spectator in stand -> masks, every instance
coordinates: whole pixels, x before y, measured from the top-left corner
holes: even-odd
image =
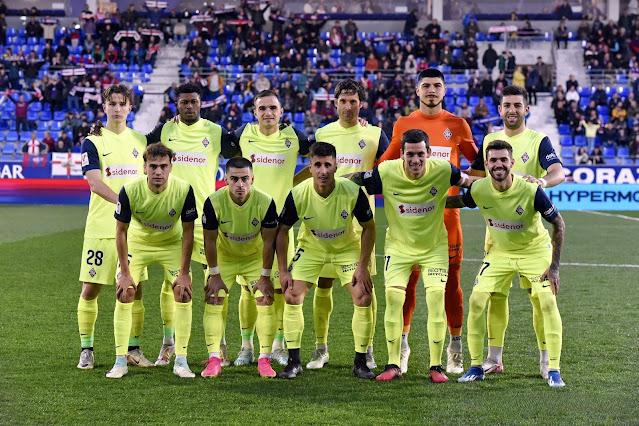
[[[173,40],[178,46],[182,46],[186,38],[187,30],[186,25],[182,22],[182,18],[178,18],[173,31]],[[226,40],[224,43],[224,54],[226,50]],[[218,50],[220,47],[218,43]]]
[[[426,38],[431,40],[435,39],[436,40],[440,38],[441,28],[441,27],[438,23],[438,19],[433,19],[433,21],[428,25],[425,27]]]
[[[560,42],[562,42],[563,40],[564,45],[564,49],[567,49],[567,46],[569,35],[568,31],[565,25],[564,21],[561,21],[557,29],[555,30],[554,35],[557,47],[557,49],[560,49]]]
[[[65,43],[65,39],[61,39],[58,46],[55,51],[56,55],[58,52],[66,62],[70,54],[69,50]]]
[[[47,153],[48,149],[47,145],[40,141],[36,137],[36,133],[32,131],[31,135],[31,139],[25,143],[22,147],[22,152],[29,155],[34,156],[38,156],[43,155]]]
[[[591,112],[595,111],[595,116],[597,113],[597,106],[595,100],[591,98],[588,105],[585,110],[584,113],[585,117],[589,117],[591,116]]]
[[[83,120],[80,125],[75,128],[73,132],[75,145],[76,144],[80,144],[86,137],[90,132],[90,127],[87,121]]]
[[[84,40],[83,45],[83,49],[82,53],[85,54],[91,54],[93,51],[95,47],[95,41],[92,34],[87,34]]]
[[[315,133],[316,130],[321,126],[322,120],[322,116],[315,111],[311,111],[310,109],[305,111],[304,125],[305,127],[305,133],[310,135]]]
[[[558,19],[562,20],[567,19],[565,20],[569,20],[572,18],[573,12],[568,0],[564,0],[562,4],[557,7],[556,12]]]
[[[118,52],[115,47],[113,43],[109,43],[107,49],[104,53],[105,58],[105,62],[108,64],[114,64],[118,62]]]
[[[368,57],[365,63],[365,69],[368,71],[375,71],[379,69],[379,62],[374,53],[371,52],[368,56]]]
[[[480,84],[481,92],[481,96],[487,96],[492,97],[493,93],[493,81],[492,81],[490,73],[486,73],[484,76],[483,81],[482,79]]]
[[[526,89],[528,93],[528,101],[529,105],[537,105],[537,92],[539,85],[539,78],[536,67],[530,66],[528,69],[526,77]]]
[[[69,132],[69,131],[73,132],[76,126],[80,124],[79,120],[78,119],[74,113],[69,111],[66,114],[64,121],[62,122],[61,129],[64,132]]]
[[[468,23],[464,28],[464,35],[466,39],[473,38],[475,38],[477,33],[479,32],[479,28],[476,21],[474,17],[470,17],[470,19]]]
[[[575,164],[580,165],[585,165],[590,164],[590,159],[589,154],[585,151],[583,147],[579,147],[576,154],[575,155]]]
[[[588,40],[590,37],[591,30],[587,20],[583,18],[577,30],[577,38],[581,40]]]
[[[598,120],[591,118],[590,117],[588,121],[584,120],[581,121],[580,126],[584,129],[584,133],[587,141],[587,152],[591,153],[594,146],[597,134],[600,128],[600,124]]]
[[[213,68],[210,75],[207,79],[207,86],[209,91],[216,97],[224,93],[224,88],[225,84],[224,79],[219,73],[217,68]]]
[[[457,107],[456,111],[456,115],[464,119],[470,125],[468,126],[472,125],[473,113],[473,112],[472,108],[468,105],[466,101],[464,100],[461,105]]]
[[[474,119],[480,119],[488,117],[489,113],[489,111],[488,107],[485,103],[484,99],[480,97],[479,102],[476,106],[475,105],[473,116]]]
[[[476,72],[474,71],[473,71],[467,83],[468,85],[467,94],[467,98],[470,98],[472,96],[481,96],[481,90],[482,92],[481,85],[482,83],[478,77]]]
[[[73,142],[68,136],[67,132],[61,132],[53,152],[71,152],[73,148]]]
[[[41,142],[47,146],[47,152],[51,152],[54,150],[55,146],[55,141],[52,137],[50,131],[46,130],[48,131],[45,131],[45,136]]]
[[[27,119],[28,115],[28,108],[30,104],[38,100],[36,97],[33,97],[28,101],[25,100],[25,96],[23,94],[19,94],[17,102],[13,97],[11,91],[9,91],[2,97],[6,100],[7,99],[15,104],[15,114],[16,120],[15,125],[15,129],[19,134],[23,131],[28,131],[29,127],[35,128],[35,122],[32,122],[30,127]]]
[[[590,157],[590,164],[598,165],[601,164],[605,164],[605,162],[600,148],[599,147],[595,147]]]
[[[414,75],[416,74],[418,69],[418,65],[414,55],[410,54],[411,55],[408,55],[407,59],[404,65],[404,74],[409,75]]]
[[[605,90],[604,84],[603,83],[599,83],[596,90],[595,91],[592,96],[591,99],[595,101],[597,105],[607,105],[608,101],[608,96]]]
[[[565,96],[566,101],[570,103],[571,102],[579,103],[580,97],[580,96],[575,86],[571,86],[569,90],[567,92]]]
[[[579,88],[579,84],[578,82],[573,74],[570,74],[569,78],[566,82],[566,90],[570,90],[571,87]]]
[[[637,159],[639,150],[639,133],[636,133],[629,144],[629,151],[630,159],[632,162],[632,164],[635,164],[635,160]]]
[[[44,20],[40,24],[42,31],[42,35],[46,42],[53,43],[55,35],[55,31],[57,27],[57,20],[53,19],[52,20],[50,16],[46,16]]]
[[[33,16],[32,16],[27,23],[25,27],[26,36],[29,37],[34,37],[39,39],[39,38],[43,36],[43,29],[39,22],[37,22],[35,17]]]
[[[413,9],[407,16],[405,23],[403,33],[404,31],[404,37],[408,40],[412,40],[414,35],[414,31],[417,26],[419,20],[418,9]]]
[[[130,4],[127,10],[121,15],[122,28],[128,30],[136,30],[139,16],[138,12],[135,8],[135,4]]]
[[[611,119],[612,123],[616,123],[620,118],[626,119],[627,113],[626,109],[624,109],[623,104],[623,102],[619,101],[611,112]]]
[[[513,74],[517,66],[516,65],[516,59],[512,52],[508,51],[506,59],[506,75],[512,77]]]
[[[497,63],[498,57],[497,52],[493,48],[491,43],[488,43],[487,48],[483,55],[482,59],[482,63],[486,69],[489,75],[491,74]]]
[[[525,81],[526,77],[523,71],[523,70],[522,66],[517,66],[513,74],[512,80],[512,84],[515,85],[522,87],[525,87]]]
[[[7,40],[6,39],[6,34],[8,27],[6,20],[6,16],[4,12],[0,12],[0,45],[5,45]]]
[[[570,130],[573,141],[574,141],[575,136],[584,134],[584,129],[581,124],[583,120],[582,113],[578,109],[571,109],[570,114],[569,122]],[[576,104],[572,107],[576,108]]]
[[[612,115],[612,111],[616,108],[618,103],[622,101],[620,96],[618,92],[614,91],[614,93],[612,94],[608,100],[608,109],[610,114]]]

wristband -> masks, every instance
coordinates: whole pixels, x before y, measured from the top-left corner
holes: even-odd
[[[266,277],[270,277],[272,269],[269,269],[263,268],[261,274],[261,275]]]
[[[546,188],[547,186],[547,182],[544,178],[540,178],[539,180],[541,183],[542,188]]]
[[[219,275],[220,273],[219,266],[214,266],[216,267],[209,267],[209,271],[210,275]]]

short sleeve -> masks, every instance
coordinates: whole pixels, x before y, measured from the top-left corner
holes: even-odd
[[[366,189],[369,194],[382,194],[383,187],[381,179],[378,168],[365,172],[360,172],[362,180]]]
[[[124,187],[123,186],[119,193],[118,200],[116,206],[114,215],[115,219],[123,223],[130,223],[131,219],[131,211],[130,202],[128,196]]]
[[[547,222],[552,222],[556,218],[559,213],[556,207],[542,188],[538,186],[535,196],[534,207],[536,211],[538,211]]]
[[[292,192],[290,192],[286,199],[284,206],[281,213],[279,217],[279,222],[287,226],[293,226],[299,219],[297,211]]]
[[[234,133],[229,133],[226,129],[222,127],[221,142],[221,154],[224,158],[228,159],[236,156],[240,152],[239,143],[239,139],[236,140]]]
[[[462,196],[462,199],[466,207],[471,208],[476,208],[477,206],[472,196],[472,187],[473,183],[465,192]]]
[[[239,150],[239,142],[244,131],[246,127],[246,124],[243,125],[234,131],[230,134],[234,142],[237,144]]]
[[[311,142],[306,134],[294,128],[294,131],[298,139],[299,145],[299,154],[302,155],[307,155],[310,151]]]
[[[274,200],[272,200],[265,215],[262,221],[262,228],[276,228],[278,223],[278,218],[276,206]]]
[[[461,179],[461,171],[456,166],[451,163],[450,165],[451,169],[451,173],[450,184],[452,186],[456,186],[459,182]]]
[[[376,160],[380,158],[384,153],[388,147],[390,142],[387,136],[383,130],[382,130],[380,134],[376,156]]]
[[[163,124],[158,124],[150,133],[146,135],[147,143],[147,145],[161,141],[161,135],[164,124],[162,123]]]
[[[100,164],[99,155],[94,143],[89,139],[85,139],[82,143],[81,150],[81,159],[82,173],[86,174],[87,171],[91,170],[100,169]]]
[[[557,155],[548,137],[545,137],[540,144],[538,153],[540,166],[545,170],[546,170],[553,164],[557,163],[561,164],[561,161]]]
[[[216,213],[211,202],[209,198],[207,198],[204,204],[202,218],[202,225],[204,229],[212,231],[217,230],[219,225],[217,218]]]
[[[192,187],[189,187],[189,191],[186,197],[181,214],[181,218],[182,222],[191,222],[195,221],[198,217],[194,193]]]
[[[360,187],[357,200],[353,211],[353,215],[357,218],[358,222],[362,223],[367,222],[373,219],[373,215],[369,201],[367,197]]]

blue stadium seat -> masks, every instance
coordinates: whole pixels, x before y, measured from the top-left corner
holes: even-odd
[[[603,152],[603,154],[604,158],[609,159],[607,158],[612,158],[616,157],[615,149],[612,147],[604,147]]]
[[[94,115],[93,111],[89,110],[88,111],[84,111],[84,112],[87,116],[87,120],[90,124],[94,119]]]
[[[39,119],[39,115],[38,112],[32,111],[28,111],[27,114],[27,120],[30,121],[36,121]]]
[[[574,157],[571,155],[567,156],[563,156],[561,160],[562,160],[563,165],[575,165]]]
[[[562,147],[560,152],[562,159],[570,157],[571,158],[572,158],[574,154],[573,152],[573,148],[569,147]]]
[[[17,131],[13,130],[9,130],[6,134],[5,136],[5,140],[8,142],[14,142],[18,141],[18,135]]]
[[[617,156],[624,159],[629,157],[629,148],[624,146],[620,147],[619,147],[617,152]]]
[[[4,142],[5,138],[5,134],[4,131],[0,131],[0,142]]]
[[[50,127],[50,130],[53,131],[60,131],[62,127],[62,121],[53,121]]]
[[[575,138],[574,143],[575,141],[575,146],[582,147],[587,146],[587,140],[585,136],[583,135],[576,135]]]
[[[444,79],[444,83],[447,85],[453,84],[453,77],[451,75],[447,74],[445,74]],[[449,90],[448,88],[447,90]],[[451,88],[450,90],[452,90]]]
[[[4,121],[12,120],[14,116],[14,111],[10,111],[5,109],[0,116],[0,119]]]
[[[193,30],[189,32],[189,42],[198,36],[198,32],[197,30]]]
[[[1,132],[4,136],[4,131],[8,130],[9,128],[9,121],[1,120],[0,121],[0,134]]]
[[[60,131],[50,131],[51,137],[55,140],[57,141],[60,137]]]
[[[142,67],[141,71],[149,74],[152,73],[153,69],[152,65],[147,63],[146,63],[142,65]]]
[[[2,150],[2,153],[5,154],[14,154],[16,151],[16,146],[14,143],[6,142]]]
[[[469,106],[473,107],[477,105],[479,102],[479,97],[477,96],[471,96],[468,102]]]
[[[365,58],[363,57],[357,57],[355,61],[355,65],[356,67],[360,66],[364,66],[365,64]]]
[[[442,73],[447,74],[451,72],[452,68],[450,65],[440,65],[439,68]]]
[[[294,122],[297,123],[303,123],[304,121],[304,113],[302,112],[296,112],[294,116]]]
[[[45,132],[43,131],[36,131],[36,138],[40,141],[42,141],[45,137]]]
[[[565,147],[569,147],[573,146],[573,143],[572,136],[568,135],[563,135],[565,136],[561,136],[560,141],[560,145]]]
[[[617,90],[619,94],[622,98],[627,98],[630,92],[630,88],[626,86],[627,87],[619,87]]]
[[[467,89],[463,87],[457,89],[457,97],[466,97],[467,93]]]
[[[249,112],[244,112],[242,115],[242,124],[251,123],[253,120],[254,115]]]
[[[455,77],[455,84],[467,84],[468,80],[466,76],[463,74],[456,74]]]
[[[458,59],[456,58],[461,54],[462,50],[463,49],[458,48],[454,48],[452,52],[452,55],[454,59]]]
[[[453,88],[449,87],[446,90],[445,96],[454,96],[455,92]]]
[[[560,124],[558,127],[559,134],[562,135],[570,135],[570,126],[567,124]]]
[[[490,107],[490,106],[494,106],[494,98],[491,96],[484,96],[484,101],[486,105]]]
[[[40,102],[34,102],[28,105],[30,106],[28,107],[29,111],[32,111],[38,113],[41,111],[42,111],[42,106]]]
[[[54,121],[62,121],[65,119],[65,115],[64,111],[54,111],[53,118]]]
[[[616,84],[623,85],[629,84],[628,83],[628,76],[625,74],[617,74],[616,77]]]
[[[53,118],[52,114],[50,110],[51,109],[45,109],[41,112],[40,116],[40,120],[45,121],[51,121]]]

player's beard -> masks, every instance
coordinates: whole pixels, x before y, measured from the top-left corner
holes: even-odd
[[[517,121],[516,119],[515,124],[509,124],[508,120],[507,118],[503,118],[504,126],[508,128],[510,130],[516,130],[520,128],[524,120],[524,117],[518,114],[517,117]]]
[[[425,106],[429,108],[435,108],[441,104],[442,104],[443,100],[443,98],[438,98],[440,99],[434,98],[426,98],[426,102],[422,99],[420,97],[420,102]]]
[[[510,173],[510,171],[503,167],[497,167],[499,168],[494,168],[490,170],[490,174],[491,176],[495,181],[502,182],[507,179]],[[496,177],[494,173],[496,172],[503,172],[501,176],[500,177]]]

